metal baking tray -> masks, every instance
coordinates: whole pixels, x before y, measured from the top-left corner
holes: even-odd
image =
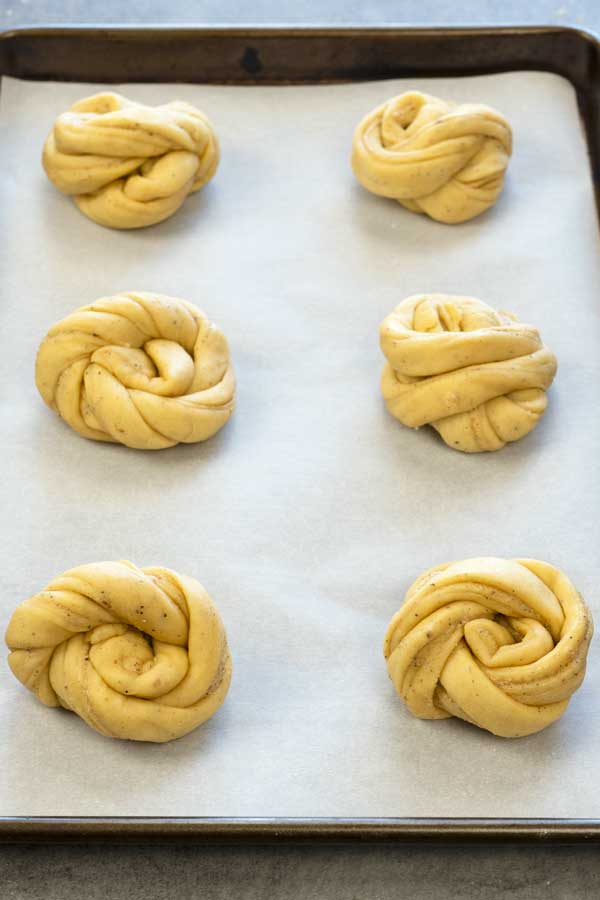
[[[414,29],[399,27],[364,28],[118,27],[65,27],[17,29],[0,34],[0,75],[36,80],[103,82],[171,82],[250,85],[257,84],[314,84],[409,77],[477,75],[522,70],[546,71],[564,76],[575,88],[590,155],[596,204],[600,208],[599,160],[600,146],[600,45],[595,36],[584,31],[561,27],[455,28]],[[88,817],[0,817],[0,841],[150,841],[225,842],[379,840],[431,841],[597,841],[600,837],[600,819],[475,819],[441,818],[268,819]],[[153,52],[136,52],[150,46]]]

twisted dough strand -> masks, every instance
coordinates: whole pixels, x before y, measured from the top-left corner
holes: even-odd
[[[231,662],[224,627],[214,604],[202,586],[193,579],[159,567],[138,568],[128,561],[85,564],[53,580],[44,590],[25,601],[15,610],[6,633],[10,667],[16,677],[46,705],[72,710],[100,734],[124,739],[163,742],[185,735],[213,715],[226,697],[231,677]]]
[[[553,380],[557,366],[555,356],[542,342],[536,328],[519,322],[510,314],[498,312],[476,298],[431,294],[408,297],[383,322],[380,331],[381,348],[387,360],[381,377],[381,388],[388,412],[412,429],[430,423],[450,447],[466,452],[494,451],[523,437],[536,426],[547,406],[546,392]]]
[[[584,678],[587,652],[593,631],[592,618],[583,600],[565,574],[547,563],[529,559],[476,558],[435,567],[420,577],[407,592],[403,605],[388,626],[384,647],[388,671],[396,689],[413,714],[426,720],[456,716],[502,737],[517,737],[538,732],[560,717]]]
[[[505,173],[512,150],[512,131],[503,116],[492,108],[479,104],[453,104],[414,90],[391,99],[374,110],[361,121],[354,134],[352,154],[352,167],[360,183],[372,193],[394,199],[411,211],[428,214],[432,219],[449,224],[463,222],[480,214],[495,203],[503,187]]]
[[[81,435],[94,440],[118,442],[137,449],[162,449],[181,442],[192,443],[209,439],[227,422],[234,409],[235,381],[226,338],[197,308],[183,300],[153,293],[131,292],[100,299],[90,306],[80,308],[51,328],[39,349],[36,362],[36,383],[44,401]]]
[[[116,93],[108,92],[88,97],[74,104],[69,111],[59,116],[45,143],[42,160],[47,176],[61,192],[73,196],[78,207],[90,218],[104,226],[125,229],[149,226],[168,218],[180,207],[188,195],[202,188],[214,176],[219,160],[219,147],[212,125],[201,112],[189,104],[177,101],[154,107],[136,103]]]

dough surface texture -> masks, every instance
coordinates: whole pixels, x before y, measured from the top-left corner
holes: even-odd
[[[231,680],[231,662],[224,627],[217,609],[203,587],[194,579],[161,567],[140,568],[127,561],[90,563],[66,572],[19,606],[12,615],[6,634],[10,667],[15,676],[46,705],[71,710],[102,735],[129,740],[164,742],[183,736],[211,717],[224,701]]]
[[[512,314],[496,311],[476,298],[437,294],[407,297],[383,322],[380,331],[381,348],[387,360],[381,378],[381,388],[387,410],[405,425],[415,429],[430,423],[449,447],[469,453],[497,450],[525,436],[537,425],[547,406],[547,391],[557,370],[556,356],[543,344],[536,328],[519,322]]]
[[[434,567],[417,579],[406,594],[403,605],[391,621],[385,638],[384,653],[392,683],[412,714],[423,719],[458,717],[502,737],[519,737],[540,731],[563,715],[570,698],[584,680],[587,651],[593,632],[592,618],[585,603],[565,574],[550,564],[532,559],[503,559],[490,557],[470,559]]]
[[[397,200],[404,207],[414,212],[423,213],[440,222],[448,224],[460,223],[478,216],[494,204],[503,188],[505,172],[512,152],[512,135],[510,127],[504,116],[492,108],[481,104],[454,104],[414,90],[392,98],[368,114],[355,129],[352,151],[352,167],[359,182],[372,193]]]
[[[47,177],[64,194],[71,195],[81,211],[100,225],[120,229],[131,229],[153,225],[173,215],[189,195],[203,187],[214,176],[219,160],[219,146],[213,127],[205,115],[188,103],[177,101],[154,107],[136,103],[116,93],[106,91],[79,101],[58,117],[44,145],[42,160]]]
[[[82,436],[95,440],[117,442],[136,449],[163,449],[181,442],[192,443],[206,440],[222,428],[234,410],[235,380],[226,339],[201,311],[186,301],[154,293],[130,292],[100,299],[89,306],[80,308],[52,327],[40,345],[36,362],[36,385],[45,402]]]

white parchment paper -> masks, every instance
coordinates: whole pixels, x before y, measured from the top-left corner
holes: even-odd
[[[407,713],[388,680],[381,647],[387,624],[412,580],[433,563],[479,555],[542,557],[566,570],[598,614],[600,565],[596,534],[599,508],[600,255],[589,165],[573,89],[556,75],[516,73],[487,77],[313,87],[122,86],[123,94],[154,104],[178,97],[199,105],[216,124],[223,157],[216,179],[166,223],[130,233],[106,230],[88,220],[46,180],[40,164],[41,146],[56,115],[100,86],[3,81],[0,111],[2,441],[0,459],[3,487],[0,620],[4,628],[14,606],[68,568],[93,560],[128,558],[141,565],[162,564],[199,578],[218,602],[228,629],[234,660],[234,683],[225,705],[210,722],[182,740],[162,746],[112,741],[96,734],[74,715],[41,706],[11,675],[3,659],[0,670],[0,815],[369,816],[600,816],[600,719],[598,646],[592,643],[587,680],[560,722],[537,736],[508,742],[456,721],[422,722]],[[44,406],[33,383],[34,352],[49,326],[77,307],[123,289],[166,292],[193,301],[218,322],[230,339],[239,384],[238,409],[230,424],[209,443],[143,453],[82,440]],[[470,456],[450,451],[431,429],[411,432],[386,414],[379,392],[378,324],[402,298],[423,290],[471,294],[537,325],[560,361],[547,415],[532,436],[495,454]],[[483,101],[501,108],[514,127],[515,149],[505,192],[494,210],[466,225],[446,227],[368,194],[355,183],[348,162],[353,127],[375,104],[411,86],[460,101]]]

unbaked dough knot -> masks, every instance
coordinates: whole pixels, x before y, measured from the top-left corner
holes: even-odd
[[[155,107],[133,102],[118,94],[110,92],[95,95],[80,101],[58,117],[44,147],[43,163],[47,176],[61,192],[72,196],[81,211],[98,223],[109,227],[127,229],[153,225],[172,215],[182,204],[189,194],[198,190],[212,178],[219,162],[219,147],[213,127],[205,115],[188,103],[174,102]]]
[[[132,292],[101,299],[90,305],[79,309],[52,327],[40,346],[36,363],[36,383],[45,402],[82,436],[96,440],[118,442],[137,449],[162,449],[181,442],[192,443],[210,439],[227,421],[234,410],[235,382],[227,341],[222,333],[202,312],[186,301],[154,293]]]
[[[543,344],[536,328],[519,322],[514,315],[496,311],[476,298],[436,294],[409,296],[382,323],[380,334],[382,350],[387,360],[381,379],[382,392],[389,412],[407,426],[414,428],[430,423],[450,447],[467,452],[493,451],[523,437],[536,426],[547,406],[547,392],[558,367],[553,353]]]
[[[16,677],[46,705],[72,710],[102,735],[125,739],[162,742],[183,736],[213,715],[226,697],[231,677],[231,662],[224,628],[217,609],[204,589],[196,580],[159,567],[139,568],[128,561],[91,563],[68,571],[19,606],[11,618],[5,638],[10,650],[9,664]]]
[[[352,163],[354,172],[363,186],[373,193],[396,200],[411,211],[427,214],[434,219],[446,223],[459,223],[477,216],[495,203],[503,187],[504,177],[512,150],[512,132],[505,118],[496,110],[481,104],[453,104],[423,93],[415,91],[402,94],[387,101],[364,118],[355,131],[353,142]]]
[[[395,688],[413,714],[426,720],[456,716],[502,737],[518,737],[539,731],[563,715],[571,696],[584,680],[587,653],[593,630],[589,609],[565,574],[547,563],[529,559],[476,558],[432,568],[413,584],[388,629],[384,649],[389,673]]]

